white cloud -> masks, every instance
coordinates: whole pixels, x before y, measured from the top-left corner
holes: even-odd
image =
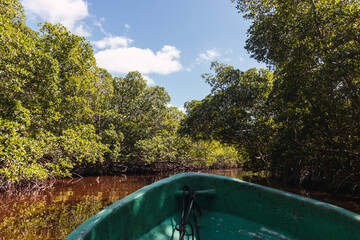
[[[227,54],[233,54],[234,52],[234,50],[230,48],[228,48],[224,50],[224,53]]]
[[[88,28],[85,28],[81,20],[89,16],[88,7],[87,2],[83,0],[22,0],[21,2],[25,9],[28,13],[39,17],[43,20],[47,21],[54,24],[59,23],[63,25],[71,31],[76,34],[80,34],[84,36],[89,36]]]
[[[120,36],[116,36],[114,37],[110,36],[98,41],[91,42],[97,47],[102,49],[105,48],[109,47],[112,49],[120,47],[128,47],[133,41],[132,39],[125,37]]]
[[[186,112],[186,108],[185,110],[184,106],[180,106],[182,107],[177,107],[178,110],[184,113]],[[165,106],[170,107],[176,107],[170,103],[169,103]]]
[[[161,50],[155,53],[150,49],[144,49],[133,47],[123,47],[108,49],[99,52],[95,54],[95,57],[99,66],[106,69],[111,72],[118,73],[126,73],[130,71],[138,71],[144,74],[156,73],[165,75],[171,73],[176,72],[182,69],[182,65],[179,61],[180,55],[180,51],[173,46],[165,45]]]
[[[205,61],[211,61],[215,59],[217,57],[221,56],[220,52],[215,49],[210,49],[212,50],[206,50],[206,53],[201,53],[197,59],[198,64],[199,63]]]
[[[146,75],[142,75],[143,79],[146,80],[148,86],[149,85],[155,85],[155,84],[154,80],[150,78],[150,77]]]
[[[193,69],[193,67],[187,67],[184,69],[188,72],[191,72]]]
[[[88,26],[82,23],[78,24],[80,25],[77,25],[73,31],[74,34],[85,37],[89,37],[91,34],[90,35],[90,30]]]
[[[110,36],[104,29],[102,25],[103,22],[105,22],[105,18],[101,18],[99,19],[101,20],[97,21],[98,20],[94,21],[94,25],[98,27],[99,27],[100,30],[104,35],[109,37]]]
[[[180,106],[182,107],[178,107],[178,110],[184,113],[187,111],[185,110],[184,106]]]

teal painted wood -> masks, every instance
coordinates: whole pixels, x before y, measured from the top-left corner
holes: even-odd
[[[179,224],[182,207],[182,194],[181,190],[185,184],[198,191],[196,199],[203,212],[199,219],[199,231],[201,240],[222,239],[351,239],[360,240],[360,215],[332,205],[293,194],[262,186],[227,177],[215,175],[194,173],[183,173],[161,180],[143,188],[106,208],[86,221],[68,236],[66,240],[120,239],[124,240],[141,239],[179,239],[179,234],[175,227]]]

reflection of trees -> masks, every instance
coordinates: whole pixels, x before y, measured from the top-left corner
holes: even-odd
[[[41,201],[33,203],[24,203],[16,207],[19,210],[9,216],[4,217],[0,225],[0,231],[4,239],[63,239],[72,231],[83,222],[98,212],[102,209],[116,200],[104,202],[103,203],[101,191],[97,196],[91,196],[84,197],[82,201],[75,203],[75,204],[67,201],[72,194],[71,192],[58,196],[54,204],[49,204],[45,201]]]
[[[126,196],[144,186],[168,176],[169,174],[161,175],[145,175],[115,176],[89,177],[78,179],[65,179],[56,181],[52,188],[42,191],[27,191],[23,190],[4,194],[0,193],[0,240],[5,239],[62,239],[83,222],[108,205]]]

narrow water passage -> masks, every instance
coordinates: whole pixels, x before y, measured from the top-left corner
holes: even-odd
[[[151,175],[133,175],[90,177],[74,179],[68,179],[56,181],[51,189],[44,191],[23,191],[12,194],[0,194],[0,239],[63,239],[80,224],[93,215],[112,203],[153,182],[172,175],[172,174]],[[310,192],[302,190],[287,188],[280,186],[272,186],[280,189],[310,197],[349,209],[349,210],[360,213],[360,199],[352,196],[340,195],[335,196],[320,192]],[[229,171],[213,171],[210,173],[239,178],[246,176],[246,173],[240,170],[233,170]]]

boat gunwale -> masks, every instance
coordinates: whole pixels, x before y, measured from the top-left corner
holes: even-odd
[[[293,200],[301,202],[333,213],[338,214],[360,223],[360,214],[357,214],[350,211],[334,205],[317,200],[291,193],[265,186],[253,183],[230,177],[205,173],[186,172],[173,175],[167,178],[162,179],[146,186],[115,202],[88,219],[67,236],[64,240],[76,239],[80,239],[86,235],[94,226],[113,212],[117,211],[123,207],[130,202],[143,195],[152,189],[167,183],[178,180],[183,178],[196,177],[202,177],[225,180],[228,181],[237,182],[260,191],[269,193],[284,197]]]

